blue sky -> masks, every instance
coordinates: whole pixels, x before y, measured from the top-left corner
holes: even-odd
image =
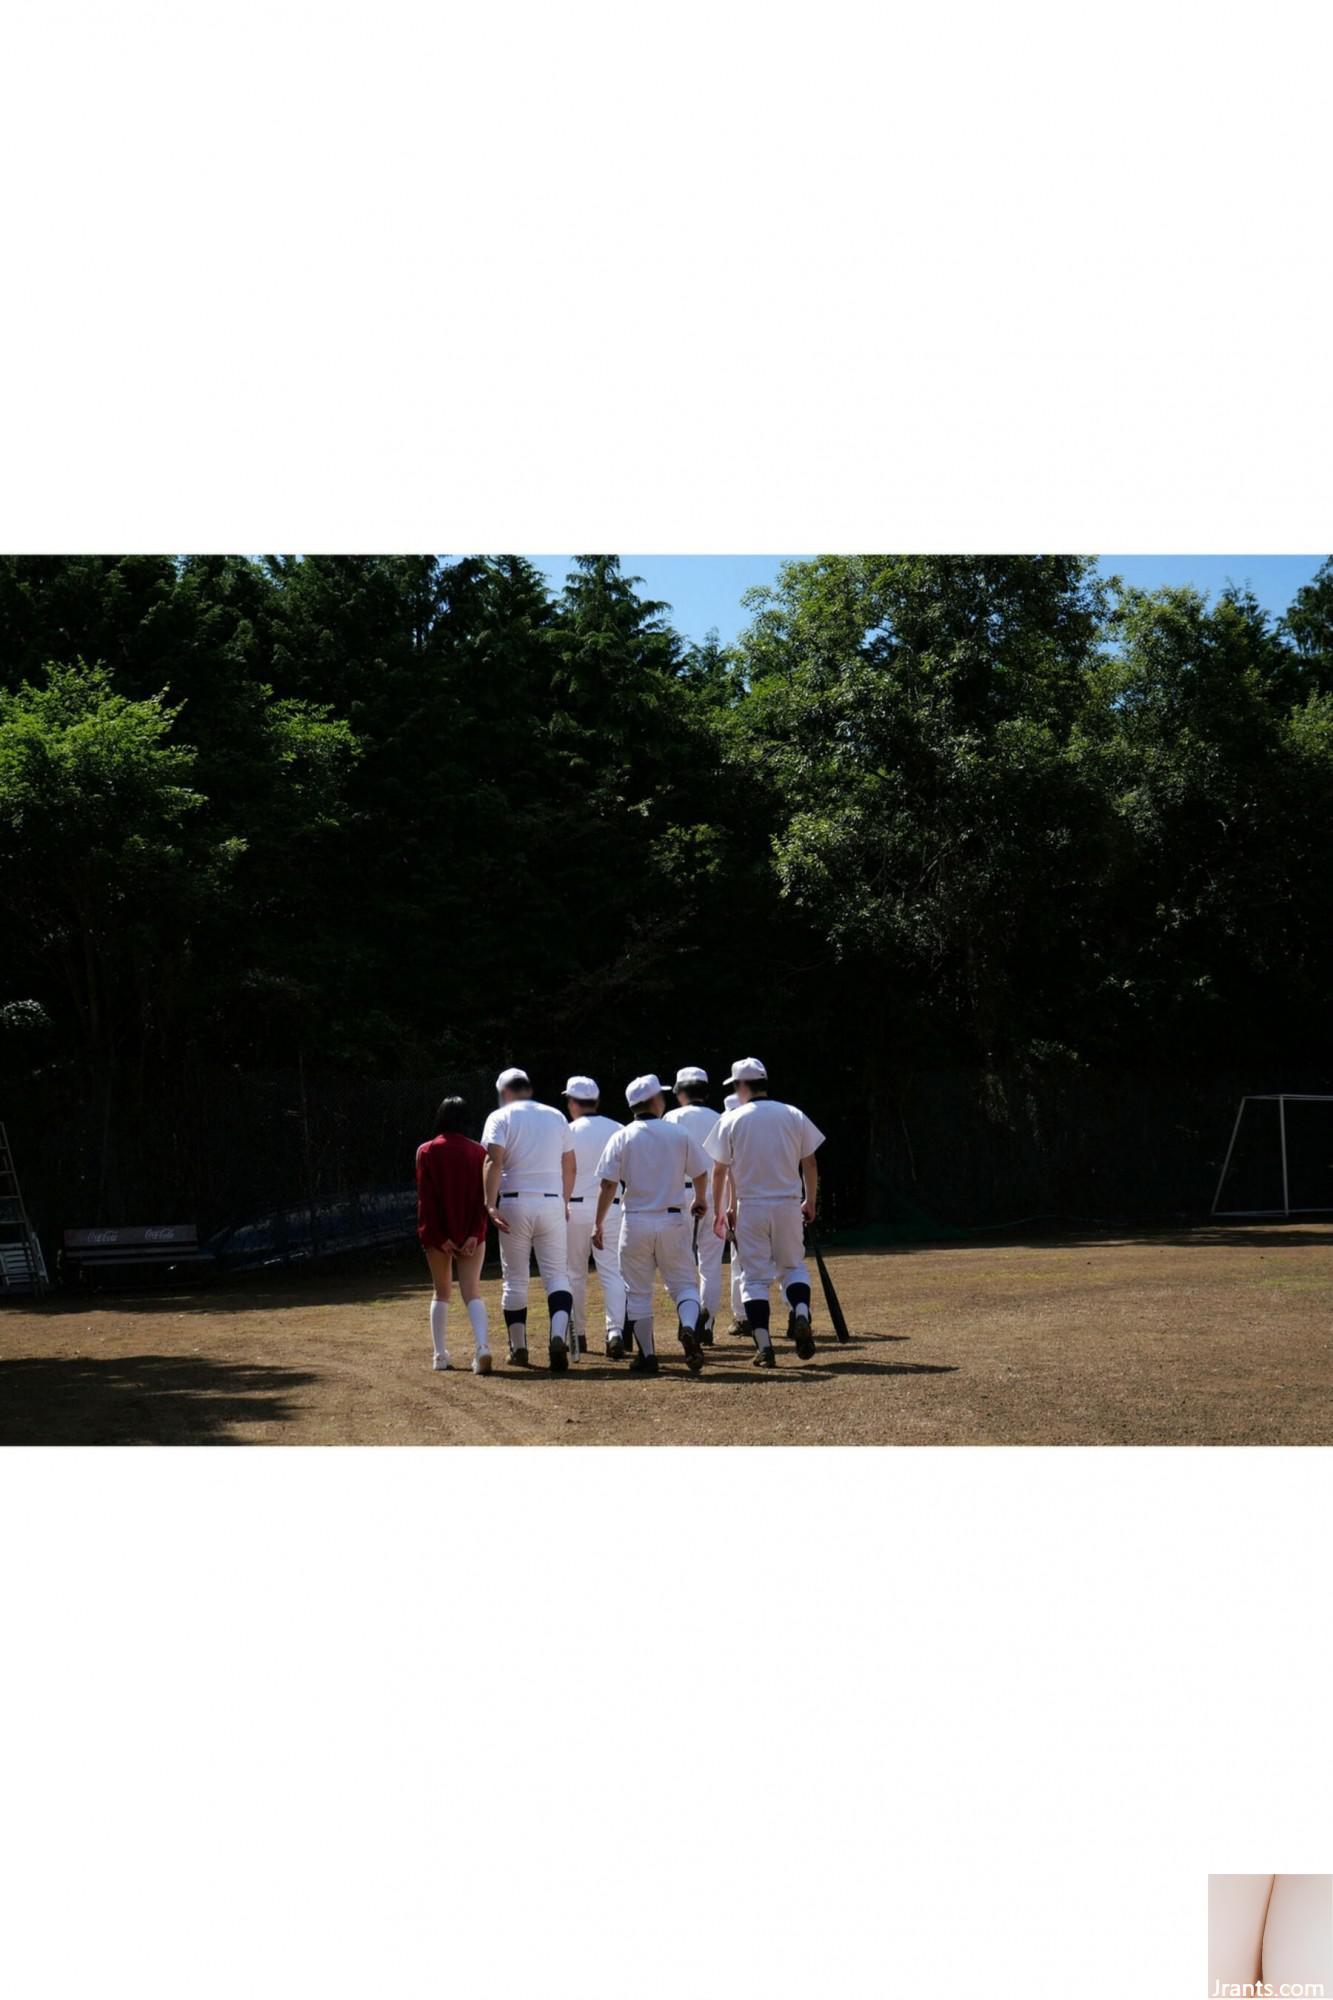
[[[646,594],[670,602],[674,627],[690,639],[700,640],[715,625],[724,643],[733,639],[748,620],[740,601],[746,588],[772,582],[784,557],[755,555],[656,556],[628,554],[621,559],[627,573],[643,577]],[[1258,599],[1275,617],[1285,610],[1296,590],[1309,580],[1325,558],[1319,554],[1304,556],[1270,555],[1120,555],[1101,557],[1102,570],[1120,575],[1126,583],[1148,589],[1189,582],[1213,595],[1230,580],[1252,587]],[[535,556],[556,589],[562,586],[572,556]]]

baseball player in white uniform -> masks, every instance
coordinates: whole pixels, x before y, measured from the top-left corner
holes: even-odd
[[[622,1128],[615,1120],[599,1113],[599,1088],[594,1078],[575,1074],[566,1081],[565,1093],[570,1121],[569,1134],[575,1152],[575,1181],[569,1201],[567,1232],[569,1286],[574,1300],[572,1357],[587,1349],[586,1299],[589,1252],[596,1219],[597,1198],[600,1187],[597,1169],[608,1142]],[[618,1194],[608,1211],[603,1228],[603,1245],[592,1252],[602,1289],[606,1332],[606,1353],[612,1358],[624,1357],[625,1290],[618,1263],[622,1211]]]
[[[721,1117],[705,1145],[713,1161],[714,1232],[721,1240],[727,1232],[729,1184],[735,1203],[735,1228],[740,1250],[745,1311],[756,1345],[755,1365],[771,1369],[775,1364],[769,1321],[769,1287],[776,1277],[783,1286],[790,1308],[788,1332],[801,1359],[809,1360],[815,1351],[810,1314],[811,1289],[804,1254],[803,1224],[814,1217],[817,1188],[816,1152],[825,1137],[797,1107],[769,1099],[766,1067],[755,1057],[735,1062],[729,1081],[741,1102]]]
[[[696,1065],[678,1069],[673,1088],[678,1107],[666,1113],[665,1123],[682,1125],[702,1147],[721,1115],[707,1104],[708,1080],[706,1071]],[[699,1231],[695,1249],[701,1310],[697,1335],[704,1346],[713,1344],[714,1330],[721,1292],[721,1271],[724,1245],[706,1225]]]
[[[730,1300],[733,1319],[731,1333],[750,1336],[744,1308],[742,1282],[743,1276],[736,1239],[732,1231],[730,1239]],[[724,1097],[724,1111],[729,1112],[735,1109],[741,1100],[733,1093]],[[729,1216],[735,1207],[734,1192],[728,1185],[726,1207]]]
[[[552,1373],[568,1368],[572,1301],[567,1272],[566,1205],[574,1183],[575,1157],[566,1120],[556,1108],[535,1102],[527,1072],[509,1067],[497,1078],[498,1108],[487,1117],[481,1138],[487,1152],[485,1191],[487,1211],[498,1232],[503,1279],[502,1306],[508,1332],[511,1366],[528,1366],[526,1325],[530,1258],[534,1253],[546,1293],[550,1317],[549,1360]]]
[[[665,1092],[655,1073],[633,1079],[625,1093],[634,1118],[611,1138],[596,1169],[601,1182],[593,1241],[594,1248],[603,1246],[605,1223],[620,1184],[624,1188],[619,1260],[627,1296],[626,1335],[634,1335],[640,1350],[629,1365],[632,1374],[658,1374],[652,1323],[654,1271],[660,1271],[678,1311],[678,1336],[691,1373],[699,1373],[705,1356],[697,1332],[700,1311],[697,1269],[691,1247],[692,1218],[706,1215],[705,1189],[709,1160],[687,1129],[664,1121]],[[682,1193],[690,1182],[692,1200]]]

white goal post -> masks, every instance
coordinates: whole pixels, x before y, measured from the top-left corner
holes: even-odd
[[[1333,1095],[1305,1093],[1257,1093],[1244,1096],[1240,1102],[1217,1186],[1211,1211],[1212,1216],[1289,1217],[1299,1214],[1333,1213],[1333,1202],[1311,1205],[1292,1202],[1289,1175],[1286,1108],[1288,1104],[1333,1104]],[[1221,1208],[1219,1204],[1247,1105],[1276,1103],[1278,1110],[1277,1134],[1281,1168],[1282,1206],[1267,1208]]]

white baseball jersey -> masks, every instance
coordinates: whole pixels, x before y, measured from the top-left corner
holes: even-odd
[[[701,1147],[705,1146],[708,1137],[718,1122],[721,1114],[706,1105],[691,1104],[678,1107],[665,1114],[664,1122],[678,1124],[688,1131]]]
[[[770,1099],[753,1099],[722,1115],[704,1144],[710,1158],[730,1168],[738,1202],[780,1200],[800,1193],[801,1185],[800,1161],[821,1146],[825,1136],[799,1108]]]
[[[709,1171],[708,1159],[695,1139],[679,1124],[669,1124],[663,1118],[637,1119],[616,1133],[607,1146],[597,1167],[598,1180],[624,1182],[624,1206],[628,1212],[683,1207],[685,1182]]]
[[[482,1144],[505,1147],[500,1193],[507,1194],[524,1192],[561,1194],[562,1190],[562,1160],[565,1152],[573,1150],[568,1122],[558,1110],[530,1099],[519,1099],[496,1108],[487,1118],[482,1135]]]
[[[598,1164],[609,1142],[622,1127],[614,1120],[600,1113],[581,1116],[570,1123],[568,1129],[569,1140],[575,1153],[576,1169],[573,1197],[594,1202],[600,1190]]]

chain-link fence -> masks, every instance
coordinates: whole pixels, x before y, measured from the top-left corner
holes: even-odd
[[[446,1092],[464,1096],[476,1136],[494,1100],[493,1071],[393,1079],[362,1079],[297,1070],[262,1073],[183,1070],[162,1079],[138,1101],[78,1102],[54,1086],[9,1088],[2,1106],[30,1210],[50,1253],[64,1228],[101,1224],[196,1223],[203,1241],[281,1215],[281,1243],[410,1235],[414,1151],[432,1130],[435,1105]],[[887,1228],[908,1236],[1000,1225],[1038,1216],[1115,1219],[1207,1214],[1238,1101],[1247,1089],[1333,1089],[1328,1073],[1194,1077],[1084,1071],[1029,1077],[951,1070],[907,1073],[870,1094],[821,1088],[818,1075],[793,1076],[791,1091],[829,1135],[821,1156],[821,1205],[829,1228]],[[608,1087],[606,1109],[622,1116]]]
[[[277,1211],[322,1210],[350,1200],[411,1189],[415,1148],[432,1131],[435,1108],[444,1093],[464,1095],[470,1107],[470,1125],[477,1133],[494,1098],[490,1076],[366,1080],[294,1071],[251,1073],[194,1070],[165,1077],[140,1099],[78,1105],[58,1089],[10,1091],[15,1129],[11,1135],[31,1212],[49,1242],[67,1227],[106,1223],[195,1222],[204,1239]]]

